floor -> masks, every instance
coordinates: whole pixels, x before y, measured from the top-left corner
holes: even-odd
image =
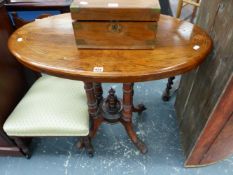
[[[105,174],[116,175],[122,174],[129,175],[153,174],[166,175],[233,175],[233,157],[222,161],[216,164],[210,166],[199,168],[190,168],[188,169],[183,167],[184,157],[180,143],[177,123],[174,109],[175,93],[170,102],[163,102],[161,99],[162,91],[166,84],[166,80],[162,80],[143,83],[135,83],[135,104],[143,102],[148,109],[139,116],[135,113],[134,120],[135,128],[139,136],[148,146],[149,152],[145,155],[141,155],[130,141],[123,128],[120,124],[114,125],[103,124],[100,129],[95,140],[92,141],[96,152],[94,158],[89,158],[84,151],[80,151],[75,148],[76,138],[40,138],[34,139],[31,146],[33,154],[30,160],[24,158],[0,157],[0,175],[52,175],[72,175],[76,174],[81,175],[101,175]],[[119,98],[122,94],[120,84],[105,84],[104,89],[108,89],[113,86],[117,91]]]

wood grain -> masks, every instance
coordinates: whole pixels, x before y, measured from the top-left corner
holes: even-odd
[[[228,82],[219,102],[217,104],[208,120],[206,125],[201,134],[200,139],[196,143],[196,145],[188,158],[186,162],[187,166],[191,166],[197,164],[205,165],[210,164],[223,159],[229,155],[233,154],[233,116],[233,100],[232,102],[233,96],[233,73],[229,82]]]
[[[77,21],[72,23],[73,25],[76,42],[78,48],[95,49],[154,49],[157,30],[157,22],[113,22],[107,21],[97,22]]]
[[[74,0],[71,5],[70,10],[72,19],[74,19],[73,26],[74,31],[77,45],[78,48],[93,49],[153,49],[155,45],[155,41],[157,29],[157,22],[160,16],[160,6],[158,0],[151,0],[145,1],[137,0],[133,1],[127,0],[118,0],[114,2],[110,2],[107,0],[102,0],[98,1],[94,0],[88,0],[84,1],[78,0]]]
[[[225,159],[227,157],[232,155],[233,153],[233,117],[233,113],[230,117],[229,121],[227,121],[227,122],[218,136],[212,145],[212,146],[204,156],[200,163],[203,164],[208,164],[213,163],[213,160],[217,161]],[[222,149],[224,148],[229,148],[227,149]],[[219,154],[216,154],[217,153]]]
[[[158,25],[158,29],[156,42],[154,50],[85,50],[77,50],[73,32],[70,14],[65,14],[38,20],[23,27],[16,31],[11,37],[9,41],[9,47],[11,51],[22,64],[34,70],[41,72],[45,72],[57,76],[86,81],[101,82],[135,82],[159,79],[183,73],[195,68],[202,63],[212,48],[212,39],[202,29],[187,22],[181,21],[172,17],[162,15]],[[103,72],[93,72],[93,67],[103,67]],[[201,47],[197,50],[192,49],[196,45]]]
[[[205,29],[213,39],[214,45],[215,47],[212,53],[197,70],[182,77],[180,91],[179,91],[175,105],[182,135],[182,143],[187,157],[186,166],[194,166],[203,165],[215,162],[219,160],[217,156],[210,160],[206,161],[202,160],[206,150],[206,148],[210,148],[213,142],[209,141],[204,145],[198,145],[198,141],[205,139],[203,136],[210,128],[206,128],[210,120],[214,109],[221,99],[223,93],[227,83],[232,75],[233,65],[233,44],[232,46],[233,40],[232,26],[233,16],[232,12],[233,8],[233,1],[215,0],[217,1],[202,1],[198,19],[198,24]],[[219,133],[217,131],[223,129],[215,118],[216,125],[215,129],[216,133],[209,132],[207,137],[216,138]],[[221,155],[221,151],[225,152],[225,148],[221,150],[219,149],[217,154]],[[202,154],[196,154],[197,149]],[[229,152],[232,148],[228,148]]]

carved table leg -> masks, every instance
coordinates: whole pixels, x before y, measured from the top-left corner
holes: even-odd
[[[168,81],[165,91],[163,93],[162,97],[163,101],[169,101],[170,97],[170,88],[171,90],[173,83],[173,79],[174,81],[175,77],[170,77],[169,79],[168,77]]]
[[[133,105],[132,111],[135,112],[139,113],[140,114],[145,110],[147,109],[144,104],[140,104],[136,106]],[[134,83],[132,83],[132,97],[134,94],[134,87],[133,89]]]
[[[85,85],[84,86],[86,93],[88,106],[88,110],[91,121],[91,129],[88,137],[83,137],[80,141],[80,143],[78,143],[79,147],[81,147],[85,146],[85,148],[90,157],[92,157],[94,152],[94,150],[91,144],[91,139],[95,134],[98,129],[98,128],[101,123],[97,122],[95,122],[99,120],[98,117],[98,112],[99,114],[97,102],[94,89],[94,86],[92,82],[84,82]]]
[[[91,124],[91,128],[95,127],[94,126],[94,123],[97,123],[94,121],[98,121],[99,113],[97,102],[96,95],[95,97],[94,87],[93,83],[87,82],[85,82],[85,88],[84,86],[86,93],[88,106],[88,110],[90,118],[92,123]],[[91,131],[92,132],[92,128]],[[91,134],[92,137],[92,133]]]
[[[136,133],[133,129],[132,119],[133,105],[133,84],[131,83],[124,83],[123,86],[123,106],[122,117],[120,120],[120,121],[126,129],[127,133],[132,141],[135,145],[140,151],[140,152],[144,154],[147,152],[147,148],[145,144],[137,137]]]
[[[99,105],[103,98],[103,91],[101,83],[95,83],[95,87],[94,90],[98,105]]]

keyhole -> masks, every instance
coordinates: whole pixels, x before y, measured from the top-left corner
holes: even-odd
[[[111,24],[109,29],[113,32],[117,32],[118,33],[122,31],[122,27],[118,24]]]
[[[114,31],[117,31],[118,29],[118,25],[116,24],[115,23],[112,27],[113,32]]]

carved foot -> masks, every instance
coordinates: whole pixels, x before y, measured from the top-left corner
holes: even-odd
[[[145,154],[148,150],[146,145],[137,137],[136,133],[133,129],[132,122],[130,121],[125,121],[122,119],[121,118],[121,122],[125,128],[127,132],[127,133],[131,140],[137,148],[142,154]]]
[[[141,153],[144,154],[148,152],[147,146],[138,138],[137,142],[134,143],[135,145],[138,149],[138,151],[139,149]]]
[[[140,115],[144,110],[148,109],[142,104],[139,104],[136,108],[134,105],[132,111],[135,112],[139,113]]]
[[[78,149],[86,148],[85,149],[89,157],[93,157],[94,155],[94,149],[91,142],[91,138],[87,136],[82,138],[81,138],[79,142],[77,144]]]

